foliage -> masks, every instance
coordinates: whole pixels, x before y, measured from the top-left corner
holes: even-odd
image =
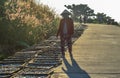
[[[67,5],[69,6],[65,5],[65,6],[68,10],[69,8],[73,14],[73,19],[76,21],[82,22],[86,22],[86,20],[87,20],[89,16],[93,16],[94,14],[94,10],[89,7],[88,5],[84,4],[77,5],[73,4],[74,5]]]
[[[96,15],[97,18],[95,19],[99,22],[98,23],[110,24],[114,25],[118,25],[118,23],[113,19],[109,16],[105,15],[107,14],[101,13],[98,12]]]
[[[73,19],[77,22],[84,23],[95,23],[106,24],[119,25],[116,21],[109,16],[108,16],[104,13],[99,13],[99,12],[96,14],[95,14],[93,9],[91,9],[88,5],[84,4],[81,4],[77,5],[74,4],[70,5],[65,5],[66,8],[71,10]]]
[[[0,49],[12,48],[16,49],[15,48],[19,49],[20,48],[24,48],[29,47],[29,46],[39,42],[46,38],[47,38],[51,35],[55,34],[56,32],[57,27],[59,19],[56,15],[54,11],[46,5],[41,4],[37,4],[33,1],[35,0],[0,0],[0,8],[3,10],[0,10],[1,11],[0,18]]]

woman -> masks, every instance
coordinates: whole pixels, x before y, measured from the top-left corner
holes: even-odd
[[[60,36],[61,43],[61,47],[62,55],[65,56],[65,51],[64,53],[65,49],[65,43],[67,43],[69,53],[72,55],[72,36],[74,32],[74,28],[73,21],[69,16],[71,13],[66,10],[64,10],[61,14],[63,18],[63,19],[60,20],[59,28],[57,33],[57,37]]]

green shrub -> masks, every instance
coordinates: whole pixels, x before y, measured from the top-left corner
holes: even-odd
[[[26,1],[22,0],[17,0],[13,2],[8,1],[4,2],[2,6],[2,9],[4,9],[4,12],[2,12],[4,16],[0,16],[0,45],[2,49],[7,48],[12,48],[17,49],[22,48],[26,48],[45,39],[49,37],[50,36],[55,34],[57,29],[59,19],[56,15],[54,11],[46,5],[40,4],[39,5],[35,3],[36,2],[30,0]]]

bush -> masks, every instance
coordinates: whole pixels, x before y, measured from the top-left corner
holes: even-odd
[[[26,1],[22,0],[17,0],[13,2],[8,1],[4,2],[4,5],[2,5],[2,9],[4,9],[4,12],[1,12],[5,15],[4,16],[0,16],[0,37],[0,44],[1,48],[11,48],[11,47],[16,49],[29,47],[30,46],[43,40],[49,37],[50,36],[55,34],[57,29],[59,19],[56,15],[54,11],[46,5],[40,4],[39,5],[35,3],[36,2],[30,0]]]

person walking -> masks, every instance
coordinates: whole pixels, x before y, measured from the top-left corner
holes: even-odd
[[[65,10],[61,13],[62,18],[63,17],[60,21],[59,28],[57,33],[57,37],[60,36],[61,44],[61,51],[64,58],[65,54],[65,51],[64,53],[65,49],[65,44],[67,44],[69,53],[70,53],[71,56],[72,54],[72,36],[74,32],[74,27],[73,20],[68,16],[72,14],[68,11],[66,10]]]

